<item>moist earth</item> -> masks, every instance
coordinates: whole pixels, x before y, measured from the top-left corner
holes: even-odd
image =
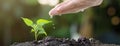
[[[44,38],[42,40],[34,41],[19,43],[15,42],[17,43],[13,43],[13,44],[9,46],[120,46],[120,45],[112,44],[106,44],[102,43],[99,41],[92,38],[89,39],[85,38],[79,38],[77,41],[73,39],[65,38],[57,38],[51,37],[48,37]]]

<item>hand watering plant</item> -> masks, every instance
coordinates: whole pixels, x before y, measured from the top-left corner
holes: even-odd
[[[50,23],[52,21],[50,21],[43,19],[39,19],[35,22],[37,23],[33,23],[33,21],[27,18],[22,18],[22,19],[25,23],[26,25],[32,27],[31,32],[34,32],[35,40],[37,40],[38,36],[38,35],[43,34],[45,34],[47,37],[47,34],[44,29],[43,26],[46,24]]]

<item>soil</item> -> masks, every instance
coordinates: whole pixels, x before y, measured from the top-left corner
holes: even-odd
[[[120,46],[120,45],[110,44],[104,44],[100,42],[99,41],[92,38],[89,39],[85,38],[79,38],[77,41],[73,39],[65,38],[57,38],[51,37],[47,37],[41,40],[28,42],[19,43],[15,43],[10,46]]]

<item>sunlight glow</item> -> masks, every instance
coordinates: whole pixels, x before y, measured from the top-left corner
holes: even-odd
[[[58,4],[59,2],[59,0],[38,0],[39,3],[43,5],[47,5],[54,6]]]
[[[54,6],[58,4],[59,2],[59,0],[49,0],[49,4],[50,6]]]
[[[47,5],[48,4],[48,0],[38,0],[39,3],[43,5]]]

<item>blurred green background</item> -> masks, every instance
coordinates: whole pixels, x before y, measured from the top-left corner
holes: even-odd
[[[31,27],[26,26],[22,20],[21,21],[21,17],[25,17],[31,19],[35,21],[40,18],[49,20],[53,21],[53,22],[44,26],[46,31],[48,34],[48,36],[58,37],[71,38],[77,39],[79,37],[83,36],[88,38],[93,37],[99,40],[104,43],[111,43],[120,44],[120,0],[104,0],[104,2],[99,6],[94,7],[87,9],[83,12],[76,13],[72,14],[65,14],[61,16],[56,16],[52,18],[48,15],[49,10],[51,9],[57,4],[63,1],[64,0],[0,0],[0,46],[8,46],[15,42],[19,42],[32,41],[34,40],[34,36],[33,33],[30,32]],[[41,39],[45,37],[44,35],[40,35],[39,39]]]

